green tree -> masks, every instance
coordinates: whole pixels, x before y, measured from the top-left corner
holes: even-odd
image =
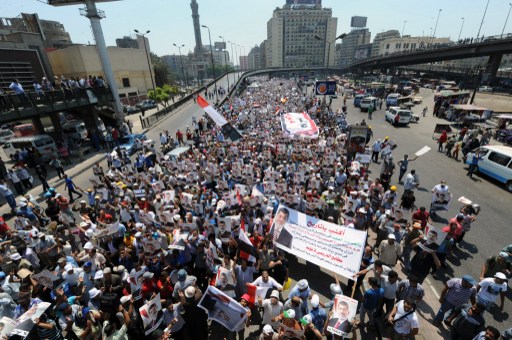
[[[160,87],[173,82],[173,78],[168,64],[164,62],[162,58],[150,52],[151,62],[153,67],[156,86]]]
[[[158,87],[154,90],[149,90],[148,93],[148,97],[153,100],[154,100],[159,103],[161,103],[166,108],[169,104],[170,99],[179,93],[179,88],[177,87],[179,86],[166,84],[161,87]]]

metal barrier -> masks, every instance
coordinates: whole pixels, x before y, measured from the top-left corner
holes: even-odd
[[[231,72],[227,72],[222,74],[214,80],[205,85],[204,85],[193,92],[185,96],[174,103],[158,111],[154,114],[144,118],[139,116],[141,123],[142,128],[145,129],[150,127],[157,122],[162,119],[170,113],[171,113],[176,109],[184,105],[196,95],[201,93],[209,87],[221,79],[225,76],[238,71],[233,71]]]
[[[99,99],[103,99],[107,95],[111,96],[109,88],[79,89],[65,90],[57,90],[40,93],[33,91],[22,94],[6,94],[0,95],[0,112],[4,114],[11,113],[19,113],[24,110],[49,111],[43,109],[46,107],[51,107],[57,104],[64,103],[74,103],[77,105],[84,105],[95,104],[103,101]]]

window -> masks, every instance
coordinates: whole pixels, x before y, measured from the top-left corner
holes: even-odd
[[[489,160],[503,166],[507,166],[511,159],[511,157],[495,152],[491,152],[488,157]]]
[[[130,84],[129,78],[122,78],[123,87],[131,87]]]
[[[389,42],[386,46],[386,49],[389,49],[390,45]]]

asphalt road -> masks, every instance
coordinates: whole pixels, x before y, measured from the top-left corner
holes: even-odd
[[[393,152],[395,162],[399,161],[405,153],[411,157],[424,146],[429,146],[432,150],[409,164],[409,170],[415,169],[420,177],[420,188],[415,192],[417,206],[425,206],[429,208],[431,200],[431,189],[443,179],[446,180],[453,197],[448,212],[438,212],[438,217],[433,218],[434,225],[444,227],[450,218],[455,217],[462,205],[457,200],[461,195],[481,205],[481,211],[473,225],[471,231],[466,234],[459,250],[448,261],[449,268],[439,270],[439,279],[435,280],[429,275],[429,280],[439,295],[445,282],[452,277],[461,277],[466,274],[470,274],[478,281],[482,265],[488,257],[495,255],[505,246],[512,243],[510,235],[510,225],[512,194],[506,191],[503,185],[487,177],[482,178],[478,174],[471,179],[466,176],[467,166],[437,151],[437,142],[431,137],[436,123],[448,124],[446,120],[433,117],[433,94],[431,90],[421,89],[420,94],[423,98],[423,103],[414,107],[413,112],[420,115],[419,124],[412,123],[407,127],[394,127],[384,120],[385,104],[382,110],[374,111],[372,120],[368,120],[367,113],[360,112],[352,103],[347,101],[348,111],[348,121],[352,124],[359,123],[363,118],[375,133],[370,145],[376,138],[382,139],[387,135],[399,145]],[[512,294],[509,289],[506,299],[504,312],[495,309],[493,318],[486,315],[487,324],[502,328],[511,326],[510,315],[512,311]],[[397,185],[400,196],[404,187],[398,183],[398,171],[395,172],[391,184]],[[375,178],[380,170],[380,165],[373,164],[369,167]],[[334,103],[334,110],[342,105],[341,95]],[[425,118],[421,117],[421,111],[427,105],[429,112]],[[492,139],[491,144],[502,144]]]

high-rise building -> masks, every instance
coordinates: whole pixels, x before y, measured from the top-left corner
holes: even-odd
[[[336,39],[337,18],[332,17],[332,10],[328,8],[322,8],[321,1],[296,1],[290,0],[281,8],[276,8],[271,19],[267,23],[266,60],[266,67],[294,67],[323,66],[327,64],[333,64],[335,45],[326,43]],[[328,55],[331,60],[327,61]],[[330,46],[331,51],[327,52]],[[321,39],[315,38],[317,35]]]
[[[256,46],[252,48],[248,54],[248,62],[247,69],[253,70],[257,69],[261,69],[263,67],[262,60],[262,50],[259,45],[258,47],[256,44]]]
[[[401,33],[397,30],[389,30],[387,31],[381,32],[376,34],[373,41],[371,56],[373,57],[379,55],[379,51],[380,45],[381,42],[387,39],[394,38],[399,38]]]
[[[39,34],[43,41],[45,48],[55,49],[67,47],[73,45],[69,33],[65,30],[64,25],[56,21],[40,20],[37,14],[30,14],[22,13],[21,15],[15,18],[0,18],[0,40],[9,40],[8,35],[21,32]]]
[[[356,49],[356,47],[361,45],[370,44],[371,34],[368,28],[354,28],[343,38],[337,53],[338,61],[337,66],[344,67],[351,64],[354,60]]]

